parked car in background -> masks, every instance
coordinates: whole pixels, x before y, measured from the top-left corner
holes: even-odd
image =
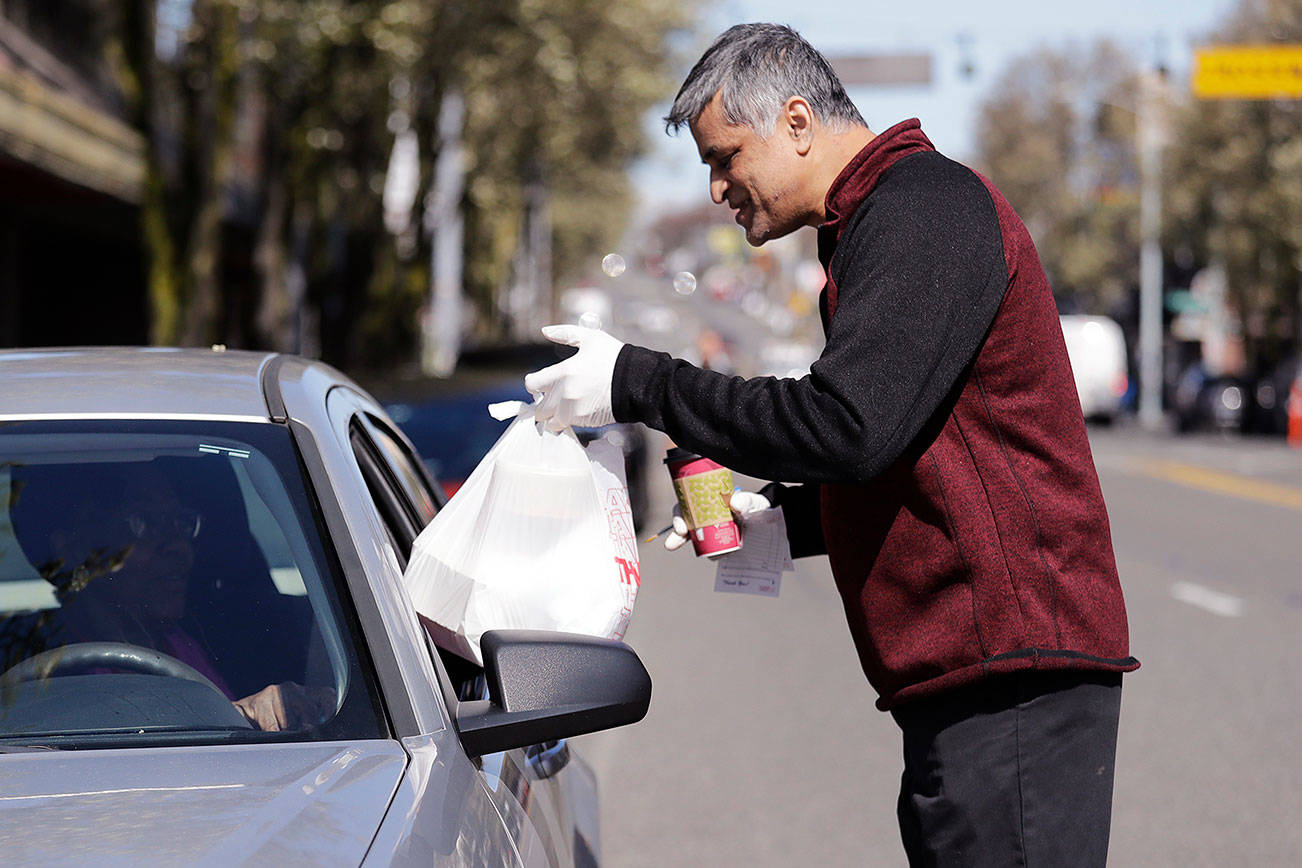
[[[1226,375],[1210,375],[1200,362],[1193,362],[1182,371],[1172,397],[1172,410],[1177,431],[1184,433],[1198,431],[1216,431],[1224,433],[1239,433],[1246,429],[1252,406],[1253,391],[1250,383],[1243,378]]]
[[[1128,390],[1127,356],[1124,336],[1120,325],[1108,317],[1070,314],[1060,316],[1061,323],[1083,415],[1089,421],[1111,422],[1120,412],[1122,399]]]
[[[1288,433],[1290,406],[1290,400],[1298,400],[1291,396],[1302,395],[1302,361],[1295,355],[1285,357],[1282,361],[1266,369],[1254,380],[1252,396],[1252,404],[1246,427],[1251,433],[1274,435],[1284,435]],[[1294,413],[1300,412],[1295,408]]]
[[[144,349],[0,351],[0,831],[6,865],[90,864],[469,865],[595,864],[599,850],[595,778],[564,738],[641,719],[649,702],[650,680],[635,654],[623,643],[568,635],[499,630],[484,635],[484,668],[435,649],[403,586],[402,575],[414,538],[446,501],[409,442],[372,396],[319,361],[263,353]]]

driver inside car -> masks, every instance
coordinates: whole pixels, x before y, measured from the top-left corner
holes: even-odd
[[[237,698],[222,675],[200,632],[183,624],[195,558],[194,540],[203,532],[203,515],[183,504],[165,474],[150,463],[14,467],[14,477],[21,482],[12,495],[11,511],[15,536],[35,568],[53,586],[60,605],[51,646],[85,642],[118,642],[157,650],[191,667],[211,681],[253,726],[264,731],[281,731],[320,723],[335,707],[335,691],[329,687],[308,687],[292,682],[273,683],[250,695]]]

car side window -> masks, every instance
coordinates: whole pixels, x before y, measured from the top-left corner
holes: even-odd
[[[416,508],[400,491],[392,471],[383,460],[379,448],[356,420],[350,427],[350,443],[369,492],[402,567],[406,567],[414,541],[421,527]]]
[[[369,489],[405,570],[415,538],[436,512],[434,498],[423,474],[419,473],[399,441],[373,423],[363,426],[361,417],[356,417],[350,433],[350,440]],[[454,695],[461,700],[485,698],[486,685],[482,668],[443,649],[435,649],[431,642],[431,652],[436,651],[453,686]],[[427,506],[423,508],[410,501],[404,481],[423,493]],[[378,443],[387,443],[387,448],[381,448]]]
[[[444,501],[438,487],[430,477],[424,465],[406,446],[401,440],[377,420],[369,416],[362,416],[360,421],[377,446],[381,457],[393,475],[393,480],[407,497],[415,511],[415,519],[422,529],[436,514]]]

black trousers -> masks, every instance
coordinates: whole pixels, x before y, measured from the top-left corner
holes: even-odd
[[[903,842],[911,866],[1028,866],[1032,868],[1104,866],[1107,855],[1122,677],[1118,673],[1028,672],[997,676],[947,694],[902,706],[892,712],[903,733],[905,767],[897,809]]]

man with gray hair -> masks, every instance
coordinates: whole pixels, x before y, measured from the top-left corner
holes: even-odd
[[[1050,287],[1024,224],[989,180],[937,153],[914,118],[876,134],[865,124],[825,59],[789,27],[750,23],[722,33],[690,72],[666,120],[670,130],[690,126],[716,203],[729,205],[753,246],[812,225],[827,279],[819,304],[827,345],[804,379],[732,378],[579,326],[549,326],[546,337],[579,348],[572,358],[525,377],[540,418],[555,426],[640,421],[669,434],[676,443],[743,473],[787,482],[733,497],[743,528],[748,510],[781,504],[794,556],[827,554],[864,672],[903,732],[904,764],[897,814],[911,864],[1011,865],[1103,865],[1106,859],[1122,673],[1139,667],[1128,651],[1128,628],[1104,507]],[[688,530],[679,517],[666,546],[682,546]]]

